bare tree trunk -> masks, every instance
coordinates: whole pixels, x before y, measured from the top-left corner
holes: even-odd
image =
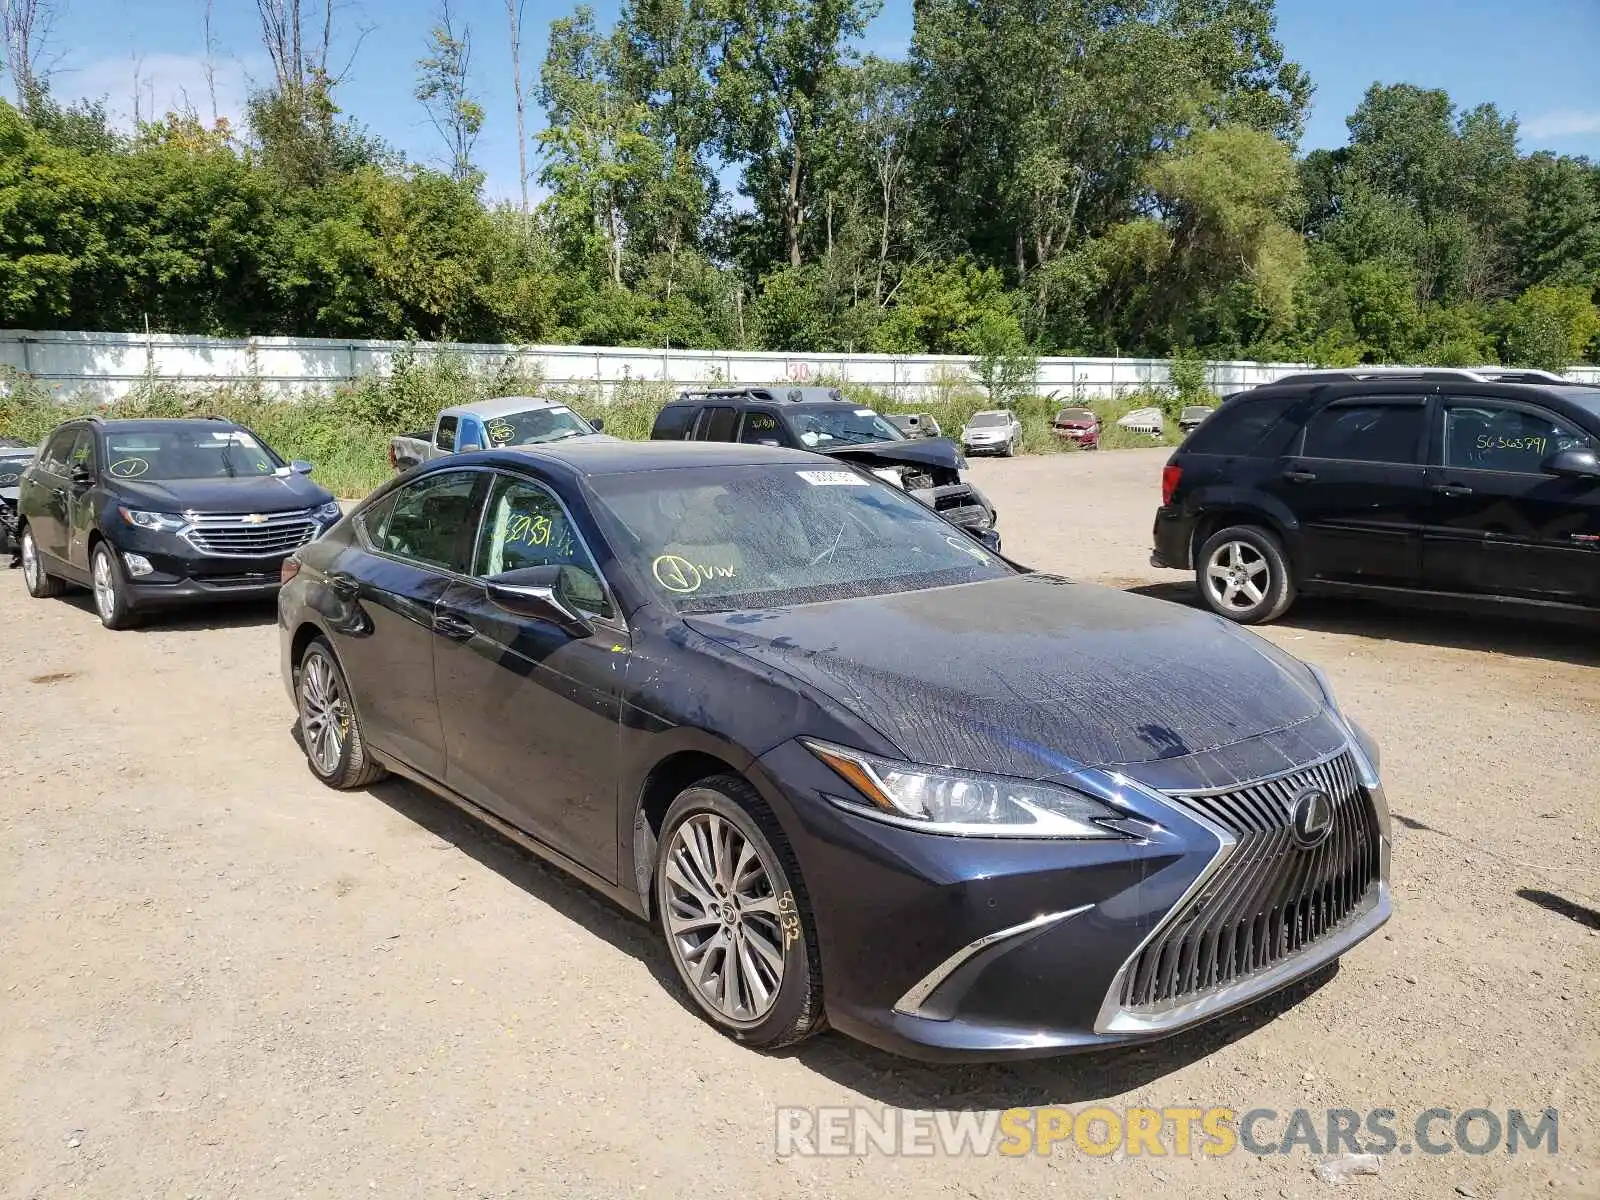
[[[826,239],[826,255],[831,259],[833,252],[833,194],[830,190],[827,197],[825,217]]]
[[[799,236],[800,214],[801,150],[798,138],[793,149],[785,197],[784,214],[784,225],[790,266],[797,268],[802,265]]]
[[[527,152],[527,139],[525,123],[525,105],[520,60],[520,44],[518,0],[506,0],[510,30],[510,43],[514,80],[514,92],[518,150],[521,208],[525,233],[527,229],[529,214]]]
[[[219,112],[217,100],[215,68],[215,44],[212,26],[213,6],[214,0],[206,0],[203,18],[203,28],[205,52],[204,71],[209,97],[214,128],[219,122]]]
[[[1019,283],[1026,278],[1027,268],[1025,240],[1023,230],[1017,229],[1015,236],[1015,256]]]
[[[40,63],[50,41],[58,11],[57,0],[0,0],[0,41],[3,45],[4,65],[11,72],[20,111],[30,114],[39,95],[48,85],[49,67]]]
[[[882,298],[883,279],[889,248],[889,235],[892,201],[892,183],[889,177],[884,177],[881,188],[883,200],[879,253],[875,276],[874,301],[881,304]]]

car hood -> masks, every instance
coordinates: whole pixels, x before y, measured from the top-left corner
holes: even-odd
[[[777,668],[831,697],[876,729],[913,761],[1036,778],[1062,777],[1083,766],[1123,766],[1200,755],[1310,721],[1325,714],[1321,690],[1309,669],[1262,639],[1216,616],[1176,604],[1040,573],[983,583],[774,609],[685,617],[690,627],[769,667]]]
[[[167,512],[180,512],[190,509],[223,513],[278,512],[302,509],[327,502],[333,498],[329,491],[303,475],[273,476],[157,481],[117,479],[113,489],[121,502],[129,506]]]
[[[877,442],[856,446],[833,448],[821,452],[833,457],[867,466],[890,466],[913,465],[942,467],[957,470],[962,464],[960,449],[948,438],[922,437],[914,440]]]

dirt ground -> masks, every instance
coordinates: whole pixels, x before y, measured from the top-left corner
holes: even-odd
[[[1216,1197],[1600,1196],[1600,913],[1600,649],[1593,634],[1332,604],[1304,605],[1265,636],[1326,668],[1345,706],[1380,739],[1394,824],[1394,920],[1329,973],[1285,997],[1144,1050],[998,1066],[928,1067],[897,1060],[830,1034],[780,1057],[762,1057],[718,1036],[687,1008],[651,931],[407,783],[336,795],[311,779],[293,742],[270,608],[189,617],[118,635],[101,630],[84,598],[30,601],[17,572],[0,573],[0,1193],[7,1197],[730,1197]],[[1028,1158],[778,1158],[774,1146],[775,1105],[983,1109],[1097,1102],[1128,1106],[1396,1109],[1401,1127],[1424,1108],[1559,1109],[1559,1152],[1388,1156],[1379,1175],[1336,1186],[1316,1179],[1310,1155],[1089,1159],[1069,1146]],[[1146,565],[1163,451],[1125,451],[977,463],[973,474],[999,505],[1008,551],[1034,565],[1182,599],[1184,578]]]

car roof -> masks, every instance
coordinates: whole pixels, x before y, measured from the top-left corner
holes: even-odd
[[[584,442],[574,441],[510,447],[450,456],[435,462],[466,465],[475,462],[514,465],[528,460],[543,466],[564,467],[574,475],[593,476],[677,468],[827,463],[837,470],[837,464],[823,456],[800,450],[730,442],[653,440],[636,442],[620,440]]]
[[[236,422],[220,418],[79,418],[92,426],[109,433],[150,432],[164,430],[192,430],[243,429]]]
[[[745,403],[777,403],[788,407],[810,405],[836,406],[842,404],[851,405],[855,404],[836,388],[775,385],[751,385],[746,387],[710,388],[703,391],[687,391],[679,394],[670,404],[677,405],[716,403],[734,404]]]
[[[442,409],[439,415],[469,415],[487,418],[556,407],[569,407],[562,401],[530,396],[496,397]]]

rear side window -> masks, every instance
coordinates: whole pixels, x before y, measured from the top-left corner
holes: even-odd
[[[1249,398],[1225,404],[1200,425],[1184,444],[1185,451],[1223,455],[1250,455],[1297,398],[1291,395],[1271,397]]]
[[[430,476],[398,489],[362,522],[374,550],[421,565],[447,570],[464,571],[462,530],[476,528],[476,511],[471,501],[478,473],[462,471]]]
[[[1312,417],[1305,430],[1302,457],[1383,463],[1414,463],[1419,461],[1419,449],[1424,427],[1424,407],[1420,404],[1334,404],[1325,408]]]
[[[687,436],[696,410],[692,405],[668,405],[657,415],[651,435],[653,440],[682,440]]]
[[[725,441],[733,441],[737,412],[732,406],[710,406],[702,412],[695,435],[698,440]]]
[[[435,442],[436,448],[446,451],[454,451],[456,444],[456,438],[458,423],[458,418],[454,416],[440,417]]]
[[[783,436],[777,416],[770,411],[758,410],[749,410],[744,414],[738,440],[743,443],[779,446],[783,445]]]

